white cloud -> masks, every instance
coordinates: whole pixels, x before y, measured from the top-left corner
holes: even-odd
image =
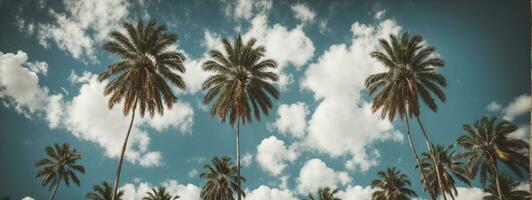
[[[40,87],[38,74],[46,74],[48,66],[45,62],[28,62],[28,55],[22,51],[18,51],[16,54],[12,53],[6,53],[0,52],[0,96],[4,101],[4,105],[13,106],[16,111],[28,118],[43,113],[46,117],[50,127],[54,128],[58,126],[62,103],[63,96],[61,94],[51,95],[47,87]]]
[[[251,165],[251,164],[253,160],[253,156],[252,154],[248,152],[249,153],[244,154],[244,156],[242,158],[242,166],[246,167],[250,165]]]
[[[328,20],[321,20],[318,25],[318,27],[320,34],[325,34],[331,31],[328,27]]]
[[[198,174],[199,172],[195,169],[193,169],[191,170],[187,173],[187,176],[190,178],[195,178]]]
[[[300,3],[298,3],[291,6],[291,9],[294,13],[295,18],[299,20],[304,23],[310,22],[314,22],[313,21],[316,15],[307,5]]]
[[[179,195],[181,200],[201,200],[200,195],[201,189],[195,185],[191,184],[180,184],[175,180],[168,180],[160,184],[160,185],[165,187],[170,194],[174,196]],[[145,196],[148,191],[151,191],[152,187],[158,187],[148,182],[142,182],[137,184],[127,183],[118,189],[124,191],[123,199],[134,200],[141,200]]]
[[[232,0],[232,2],[222,2],[226,5],[224,8],[224,14],[227,16],[231,16],[235,19],[243,18],[244,19],[250,19],[254,14],[255,13],[264,14],[268,12],[272,7],[272,0]]]
[[[495,112],[500,110],[502,108],[501,104],[498,103],[494,101],[491,101],[493,102],[489,102],[491,103],[487,105],[486,109],[491,112]]]
[[[320,187],[327,187],[336,188],[340,185],[345,185],[351,182],[352,178],[345,172],[337,172],[327,166],[324,162],[319,159],[312,159],[307,161],[301,169],[298,177],[297,178],[297,190],[300,194],[304,194],[313,193],[317,192]]]
[[[268,26],[268,20],[266,15],[257,15],[251,22],[251,27],[243,36],[245,39],[256,38],[259,45],[263,45],[266,49],[265,58],[272,58],[278,62],[278,66],[275,70],[280,74],[280,79],[278,82],[282,89],[293,81],[291,75],[284,73],[284,69],[286,65],[291,64],[297,69],[299,69],[312,58],[315,48],[312,42],[302,29],[302,26],[298,26],[290,30],[280,24],[275,24],[272,26]]]
[[[518,128],[518,129],[512,133],[509,134],[508,137],[516,139],[520,139],[525,141],[528,142],[530,138],[529,137],[529,133],[530,133],[528,125],[524,125],[519,127]]]
[[[461,187],[457,187],[458,194],[455,198],[455,200],[482,200],[483,196],[487,195],[485,194],[481,188],[475,188],[477,187],[469,188]]]
[[[337,196],[341,199],[347,199],[366,200],[370,200],[371,198],[371,194],[376,190],[371,188],[371,186],[361,186],[358,185],[354,186],[349,186],[344,190],[339,191]]]
[[[36,200],[34,198],[27,196],[21,199],[22,200]]]
[[[294,195],[291,191],[284,189],[285,190],[280,190],[276,188],[271,188],[267,186],[261,185],[256,189],[248,193],[245,199],[246,200],[296,200],[295,193]]]
[[[504,108],[503,112],[504,116],[503,119],[511,121],[516,117],[523,114],[531,112],[530,111],[530,107],[532,103],[530,96],[526,94],[524,94],[515,98],[508,106]]]
[[[99,44],[104,41],[109,31],[117,28],[120,22],[126,18],[128,14],[129,2],[125,0],[85,0],[83,1],[64,1],[65,13],[59,13],[53,10],[49,10],[54,20],[52,23],[47,23],[39,24],[37,34],[40,44],[48,48],[50,41],[54,41],[59,48],[66,51],[77,59],[94,63],[98,62],[95,55],[94,45]]]
[[[296,160],[299,154],[291,147],[285,147],[285,143],[281,140],[277,139],[274,135],[270,137],[265,139],[261,141],[261,142],[257,147],[257,152],[256,159],[262,169],[274,176],[280,175],[287,165],[286,163],[287,161],[291,162]]]
[[[524,182],[522,183],[515,188],[517,190],[521,190],[530,192],[530,183]]]
[[[377,12],[376,12],[374,16],[375,19],[379,20],[383,19],[384,16],[386,12],[386,10],[381,10]]]
[[[315,100],[319,102],[308,123],[308,134],[306,138],[307,146],[334,157],[342,156],[347,154],[353,156],[345,165],[351,169],[359,169],[364,172],[378,163],[379,151],[369,148],[373,143],[386,140],[402,141],[403,135],[395,129],[392,123],[386,120],[381,120],[376,114],[372,114],[370,102],[361,97],[365,90],[364,81],[368,76],[386,70],[383,66],[370,57],[369,53],[378,49],[378,39],[387,37],[391,34],[397,34],[401,27],[397,25],[395,21],[389,20],[380,21],[377,25],[368,25],[355,22],[351,28],[353,35],[351,44],[336,44],[331,46],[320,57],[316,63],[309,64],[301,84],[302,89],[313,92]]]
[[[277,113],[278,117],[274,123],[270,124],[269,128],[275,129],[285,135],[290,135],[296,138],[300,138],[304,136],[306,131],[307,123],[306,117],[309,113],[308,108],[306,104],[302,102],[298,102],[293,104],[281,104],[278,109]]]

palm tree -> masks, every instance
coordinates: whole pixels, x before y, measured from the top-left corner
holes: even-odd
[[[331,188],[327,187],[324,187],[320,188],[318,193],[319,199],[320,200],[342,200],[334,195],[340,190],[336,189],[332,190]],[[315,200],[315,198],[311,195],[313,194],[309,194],[309,199],[311,200]]]
[[[147,192],[148,197],[143,197],[142,200],[174,200],[179,198],[179,196],[173,196],[167,191],[165,187],[161,186],[156,187],[158,188],[152,188],[152,191]]]
[[[102,184],[93,186],[93,191],[90,192],[86,194],[86,198],[90,200],[112,200],[112,191],[113,193],[112,187],[108,182],[104,181]],[[120,200],[124,193],[123,191],[119,191],[117,195],[117,200]]]
[[[83,166],[75,163],[81,159],[81,155],[76,149],[72,148],[70,144],[65,143],[61,145],[56,143],[52,146],[47,146],[45,149],[45,153],[49,158],[42,159],[38,161],[34,164],[35,167],[39,167],[41,168],[37,173],[35,177],[43,177],[42,185],[45,186],[50,184],[49,188],[52,192],[50,199],[51,200],[55,198],[56,193],[61,181],[63,181],[66,186],[69,187],[71,181],[79,187],[80,185],[80,181],[76,173],[78,172],[85,173],[85,169]]]
[[[378,172],[379,179],[373,181],[371,185],[372,188],[377,188],[377,190],[372,193],[372,200],[407,200],[418,196],[413,190],[408,187],[412,186],[410,181],[406,175],[402,173],[394,167],[391,168],[387,168],[386,172],[382,171]]]
[[[528,150],[528,145],[524,140],[509,138],[508,135],[517,130],[517,127],[508,121],[503,121],[496,123],[496,118],[483,117],[476,121],[473,126],[464,123],[463,128],[467,133],[457,139],[457,144],[465,148],[466,151],[459,154],[457,158],[467,158],[466,165],[468,169],[470,178],[473,179],[480,170],[480,180],[485,186],[487,177],[494,176],[500,200],[505,199],[500,181],[498,163],[500,162],[506,165],[512,172],[521,177],[525,174],[521,171],[526,171],[529,166],[527,154],[525,155]]]
[[[500,178],[501,188],[504,197],[509,200],[529,200],[530,198],[530,194],[528,191],[520,190],[515,189],[518,187],[519,183],[516,182],[511,179],[511,177],[506,174],[501,174]],[[483,191],[489,194],[485,196],[482,198],[485,200],[495,200],[499,199],[498,190],[493,176],[490,177],[490,182],[486,188]]]
[[[422,131],[428,151],[433,152],[429,138],[420,119],[420,98],[432,111],[437,112],[437,106],[433,97],[435,94],[442,102],[446,100],[445,95],[441,88],[447,86],[445,77],[437,73],[435,67],[443,67],[445,64],[443,60],[432,56],[436,51],[435,47],[428,46],[424,46],[422,37],[417,35],[410,38],[408,32],[404,32],[400,38],[390,34],[390,42],[384,39],[380,39],[379,41],[383,51],[374,51],[370,55],[386,67],[388,71],[371,75],[366,80],[365,84],[368,89],[370,95],[376,94],[373,99],[372,110],[374,112],[381,110],[381,117],[393,120],[397,113],[401,119],[406,118],[408,131],[409,143],[419,165],[420,163],[412,143],[408,118],[415,117]],[[424,182],[427,182],[422,172],[421,172]],[[441,180],[438,179],[439,186],[442,187]],[[431,161],[435,162],[434,157]],[[446,199],[445,195],[442,196]]]
[[[185,84],[180,76],[177,72],[183,73],[185,69],[183,65],[184,57],[181,53],[169,50],[168,47],[177,41],[177,35],[167,32],[166,26],[158,26],[153,20],[145,25],[142,20],[139,20],[136,27],[126,21],[123,26],[126,31],[127,36],[117,30],[110,33],[111,41],[104,44],[104,50],[119,57],[120,61],[109,65],[107,69],[98,76],[98,80],[101,81],[111,78],[104,91],[104,95],[111,95],[108,104],[110,110],[116,103],[123,103],[123,113],[125,117],[131,112],[131,119],[129,127],[123,143],[116,173],[113,192],[113,197],[116,197],[119,183],[123,160],[129,137],[137,109],[137,104],[139,107],[139,113],[142,118],[147,110],[152,118],[156,111],[162,116],[165,104],[170,109],[177,98],[173,93],[173,88],[168,84],[170,83],[181,89],[185,89]]]
[[[434,148],[434,155],[433,155],[436,159],[437,166],[439,169],[443,186],[443,191],[447,194],[453,199],[458,193],[455,184],[456,184],[455,177],[462,182],[469,186],[470,182],[468,178],[467,170],[464,163],[457,160],[453,145],[450,145],[446,147],[438,144]],[[421,166],[427,175],[429,180],[431,180],[429,183],[430,187],[429,188],[436,196],[440,195],[436,179],[435,167],[431,159],[431,155],[426,152],[422,154],[423,165]]]
[[[238,186],[238,182],[239,178],[237,174],[237,169],[235,165],[231,162],[231,158],[227,156],[222,157],[214,157],[211,161],[212,165],[205,163],[202,167],[208,171],[203,173],[200,176],[201,178],[206,179],[207,183],[202,187],[201,194],[201,198],[204,200],[234,200],[234,194],[238,194],[239,189],[241,194],[245,197],[244,193]],[[240,181],[245,181],[245,177],[240,177]]]
[[[211,60],[206,61],[202,66],[203,70],[216,73],[211,76],[203,83],[202,88],[206,93],[203,102],[207,104],[214,100],[210,113],[211,117],[217,115],[223,124],[228,116],[229,118],[229,123],[233,128],[236,121],[237,171],[237,176],[240,177],[240,124],[244,125],[252,122],[252,112],[258,122],[261,118],[261,112],[268,115],[272,105],[271,97],[279,99],[279,92],[271,83],[278,80],[278,74],[267,70],[277,67],[276,61],[269,59],[265,59],[261,60],[266,50],[263,46],[254,47],[256,40],[251,38],[248,42],[243,42],[240,34],[236,39],[233,44],[226,39],[222,40],[225,50],[225,54],[217,50],[210,50]],[[241,181],[237,181],[239,189]],[[239,192],[238,200],[242,199]]]

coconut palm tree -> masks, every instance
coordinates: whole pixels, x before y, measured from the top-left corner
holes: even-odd
[[[390,168],[387,168],[386,172],[382,171],[378,172],[379,179],[373,181],[371,185],[372,188],[378,189],[372,193],[372,200],[407,200],[418,196],[413,190],[408,187],[412,186],[410,181],[406,175],[402,173],[394,167]]]
[[[261,112],[267,116],[272,106],[271,97],[279,99],[279,92],[271,83],[278,80],[278,75],[270,70],[277,67],[276,61],[269,59],[262,59],[266,50],[263,46],[255,47],[256,39],[251,39],[244,43],[240,35],[236,39],[233,44],[228,40],[224,38],[223,43],[225,50],[225,54],[217,50],[210,50],[211,59],[202,64],[203,70],[215,73],[203,83],[202,88],[206,92],[203,102],[207,104],[214,101],[210,113],[211,117],[217,115],[223,124],[227,117],[232,128],[236,122],[237,173],[240,178],[240,125],[250,124],[254,115],[256,120],[260,122],[261,116]],[[241,181],[237,181],[239,189]],[[242,199],[239,192],[238,200]]]
[[[519,183],[512,180],[512,178],[506,174],[501,174],[500,177],[501,189],[504,197],[509,200],[529,200],[530,198],[530,194],[528,191],[522,190],[518,190]],[[483,191],[489,194],[485,196],[482,198],[485,200],[497,200],[499,199],[498,190],[494,178],[494,176],[491,176],[490,179],[488,186]]]
[[[167,191],[165,187],[161,186],[156,187],[158,188],[152,188],[152,191],[147,192],[147,194],[148,196],[142,198],[142,200],[174,200],[179,198],[179,196],[173,196]]]
[[[372,109],[373,113],[381,110],[381,117],[393,120],[397,113],[401,119],[406,117],[407,127],[409,129],[408,117],[415,117],[422,131],[427,148],[432,153],[431,142],[421,121],[420,116],[420,98],[432,111],[437,112],[437,104],[432,96],[434,95],[443,102],[447,99],[441,88],[447,86],[446,80],[444,76],[436,72],[436,67],[443,67],[445,64],[443,60],[433,56],[436,51],[435,47],[423,45],[423,41],[422,37],[417,35],[412,37],[409,36],[408,32],[404,32],[399,38],[394,35],[390,35],[390,42],[384,39],[379,40],[382,51],[374,51],[370,55],[387,68],[386,72],[374,74],[368,77],[365,84],[368,90],[370,95],[376,94],[373,98]],[[411,137],[408,130],[409,141],[412,151],[417,155],[413,146]],[[438,179],[438,184],[441,189],[441,180]],[[419,159],[416,158],[419,166]],[[446,199],[445,195],[442,196]]]
[[[505,199],[500,180],[498,162],[503,163],[515,174],[522,177],[525,173],[529,166],[527,154],[528,152],[528,145],[525,141],[508,137],[509,134],[517,130],[517,126],[507,121],[501,121],[496,124],[496,118],[483,117],[476,121],[473,126],[464,123],[463,128],[467,133],[457,139],[457,144],[465,148],[465,151],[458,154],[458,158],[467,158],[466,165],[468,169],[470,178],[473,179],[479,170],[480,177],[480,181],[485,185],[488,177],[493,176],[495,181],[500,199]]]
[[[65,143],[61,145],[56,143],[52,146],[48,146],[45,148],[45,152],[48,158],[42,159],[36,162],[34,166],[40,168],[35,177],[43,177],[42,184],[44,186],[49,185],[49,190],[52,190],[52,193],[50,197],[50,200],[54,199],[58,188],[62,180],[68,188],[71,180],[75,185],[80,186],[80,181],[78,177],[77,172],[81,173],[85,173],[85,168],[77,163],[81,158],[81,154],[69,144]]]
[[[443,191],[447,194],[453,199],[458,193],[456,187],[456,183],[455,178],[459,180],[469,186],[470,182],[468,178],[467,170],[464,163],[461,162],[456,159],[456,155],[452,144],[446,147],[442,145],[438,144],[433,147],[434,151],[434,155],[433,155],[436,159],[437,166],[439,169],[443,186]],[[430,185],[429,189],[431,189],[433,194],[440,195],[438,188],[435,167],[431,159],[431,155],[426,152],[422,154],[422,160],[423,164],[422,167],[429,180],[430,180],[429,185]]]
[[[200,197],[204,200],[234,200],[234,196],[240,188],[238,186],[238,180],[237,169],[235,165],[231,162],[231,158],[227,156],[222,157],[215,157],[211,160],[211,164],[205,163],[202,167],[208,171],[201,174],[200,173],[200,177],[206,180],[206,184],[202,188]],[[245,177],[240,177],[240,181],[245,181]],[[245,193],[240,189],[240,193],[245,197]]]
[[[332,190],[331,188],[327,187],[322,187],[321,189],[320,187],[318,194],[319,200],[342,200],[334,195],[340,190],[336,189]],[[313,194],[309,194],[309,199],[312,200],[317,200],[311,195]]]
[[[172,85],[185,90],[185,84],[181,77],[177,72],[184,72],[183,62],[185,58],[182,54],[168,48],[177,41],[177,35],[167,32],[166,26],[158,26],[153,20],[146,24],[141,20],[139,20],[136,27],[128,22],[123,23],[126,34],[117,31],[113,31],[109,34],[112,40],[104,44],[104,50],[119,57],[119,61],[109,65],[105,71],[99,74],[98,79],[100,81],[111,79],[107,84],[104,91],[104,95],[112,95],[109,99],[108,106],[110,109],[118,103],[122,103],[124,117],[131,113],[131,120],[122,147],[116,173],[113,192],[113,196],[116,197],[122,168],[122,163],[136,112],[138,111],[142,118],[147,111],[152,118],[157,111],[162,116],[165,104],[170,109],[177,98],[173,93]]]
[[[112,200],[112,194],[113,190],[112,185],[105,181],[102,184],[93,186],[93,191],[90,192],[86,194],[86,198],[90,200]],[[121,200],[121,196],[122,197],[124,192],[120,190],[117,195],[117,200]]]

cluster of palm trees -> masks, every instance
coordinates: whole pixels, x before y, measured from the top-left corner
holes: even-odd
[[[371,52],[371,56],[384,65],[387,71],[369,76],[364,84],[372,97],[372,112],[380,112],[381,117],[393,121],[397,116],[406,123],[409,146],[414,156],[424,189],[433,200],[439,197],[444,199],[456,197],[456,179],[468,185],[478,173],[484,186],[489,182],[486,191],[492,195],[486,199],[516,199],[528,197],[528,192],[515,191],[516,183],[508,176],[499,170],[502,163],[518,177],[528,174],[528,143],[507,136],[518,128],[509,122],[504,121],[497,123],[495,118],[484,117],[472,126],[463,125],[467,134],[459,138],[456,143],[466,151],[456,153],[453,146],[433,144],[421,120],[421,102],[434,112],[438,110],[435,97],[444,103],[446,97],[442,89],[447,86],[446,78],[437,72],[436,68],[445,66],[445,61],[433,55],[437,52],[434,47],[424,45],[422,37],[416,35],[412,37],[406,32],[399,36],[391,35],[389,40],[379,39],[382,51]],[[114,31],[110,33],[111,40],[103,45],[104,50],[117,56],[120,60],[111,64],[98,76],[98,80],[108,82],[103,93],[110,96],[108,103],[109,110],[120,103],[124,116],[131,114],[131,120],[123,142],[113,186],[106,182],[95,186],[94,191],[87,194],[88,199],[119,200],[124,193],[118,190],[124,157],[136,113],[143,117],[148,112],[151,118],[157,113],[161,115],[176,102],[175,88],[183,90],[187,87],[180,74],[184,73],[184,55],[168,48],[177,41],[177,35],[168,32],[167,28],[152,21],[145,23],[141,20],[136,25],[126,22],[122,25],[125,31]],[[227,119],[230,126],[236,129],[236,166],[228,156],[214,158],[202,167],[207,171],[200,176],[207,181],[201,190],[201,198],[206,200],[242,200],[245,195],[240,185],[246,180],[240,175],[240,126],[261,120],[261,115],[268,115],[273,106],[272,99],[279,99],[279,92],[273,84],[280,78],[271,70],[278,66],[273,59],[264,59],[265,47],[256,45],[256,39],[245,41],[239,35],[234,41],[222,40],[224,50],[209,50],[210,59],[203,63],[202,69],[213,74],[201,84],[205,94],[202,103],[211,105],[210,116],[219,118],[223,124]],[[76,163],[82,156],[67,144],[46,148],[46,154],[51,158],[38,161],[35,165],[42,168],[36,176],[43,177],[43,185],[50,185],[52,200],[62,180],[68,187],[70,180],[79,186],[76,172],[84,173],[85,169]],[[372,183],[372,187],[377,189],[371,197],[376,200],[410,199],[418,195],[410,188],[411,183],[407,176],[394,167],[378,173],[379,179]],[[416,120],[424,139],[427,151],[419,155],[413,142],[410,124],[412,117]],[[144,199],[176,199],[163,186],[151,190]],[[324,200],[337,200],[337,189],[321,188],[318,192],[318,198]],[[313,195],[308,194],[310,199],[315,199]]]

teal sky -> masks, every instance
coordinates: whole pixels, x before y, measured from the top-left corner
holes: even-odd
[[[370,99],[362,84],[367,75],[384,70],[368,54],[377,49],[377,39],[402,31],[422,35],[426,43],[437,48],[438,55],[446,61],[446,67],[438,71],[448,79],[447,101],[439,104],[438,113],[422,108],[422,118],[434,143],[451,144],[462,134],[462,124],[471,123],[485,115],[508,119],[521,128],[512,137],[527,139],[530,101],[530,12],[528,1],[508,1],[503,4],[497,1],[317,1],[226,0],[222,1],[114,0],[57,1],[0,0],[0,94],[0,158],[3,162],[0,172],[0,195],[21,199],[28,196],[38,200],[48,198],[49,193],[34,176],[37,171],[32,165],[35,161],[44,157],[43,148],[54,143],[70,143],[82,153],[86,174],[80,175],[81,187],[61,185],[56,199],[82,199],[94,184],[113,180],[120,146],[129,120],[122,116],[119,107],[109,111],[101,90],[103,86],[93,77],[117,59],[102,50],[108,31],[118,29],[123,21],[135,21],[140,18],[154,20],[179,36],[178,43],[173,47],[187,56],[185,80],[189,89],[180,92],[178,105],[161,117],[137,120],[124,165],[121,182],[129,198],[137,200],[147,187],[162,184],[167,186],[187,200],[195,200],[203,182],[198,175],[203,171],[201,165],[214,156],[235,156],[235,133],[230,126],[210,117],[206,107],[200,103],[203,95],[199,85],[209,75],[199,69],[209,48],[219,48],[221,38],[233,38],[239,33],[246,39],[253,37],[267,49],[266,56],[278,61],[282,82],[278,84],[282,94],[269,116],[242,128],[242,151],[245,163],[241,174],[249,180],[244,184],[250,199],[304,199],[309,191],[321,186],[338,187],[343,199],[367,199],[371,191],[369,185],[379,171],[395,165],[413,180],[415,190],[425,198],[418,181],[419,177],[404,134],[406,129],[400,121],[391,122],[380,120],[368,110]],[[479,199],[482,193],[476,180],[471,188],[460,188],[462,199]],[[414,125],[414,139],[419,151],[425,150],[418,127]]]

